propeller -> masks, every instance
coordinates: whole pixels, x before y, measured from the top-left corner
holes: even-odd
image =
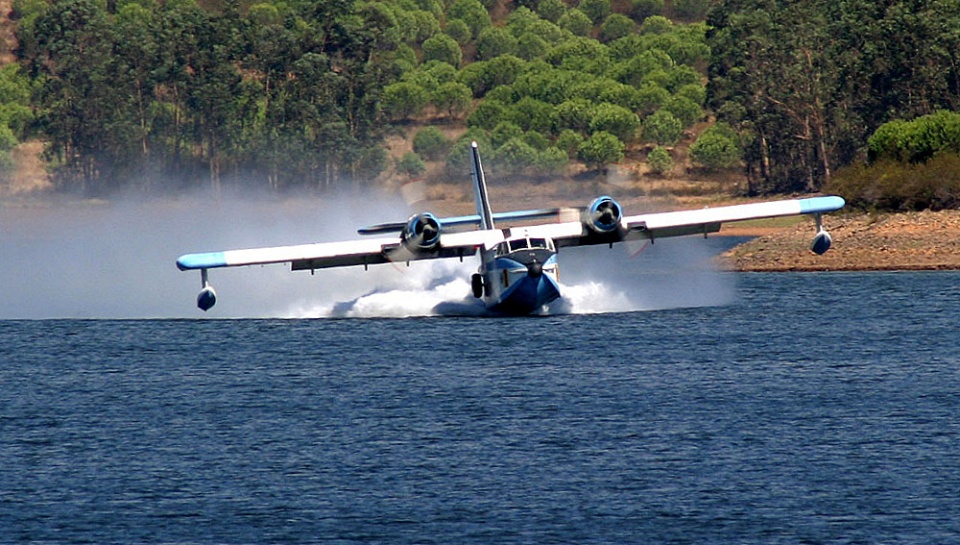
[[[600,224],[605,225],[609,225],[613,224],[617,216],[617,207],[612,202],[608,201],[601,204],[596,211],[593,218]]]
[[[602,196],[594,200],[585,211],[583,220],[587,227],[598,233],[604,234],[614,232],[619,228],[622,215],[622,209],[619,203],[611,197],[607,196]]]

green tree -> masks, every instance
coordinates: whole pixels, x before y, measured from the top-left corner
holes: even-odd
[[[660,15],[654,15],[646,18],[641,25],[641,33],[646,34],[663,35],[670,34],[674,29],[674,23],[665,17]]]
[[[741,127],[754,133],[745,155],[751,192],[778,190],[816,189],[829,179],[833,168],[830,151],[837,137],[834,131],[845,126],[845,109],[835,99],[841,73],[833,68],[845,54],[828,52],[828,46],[838,41],[832,33],[830,20],[818,4],[767,0],[761,5],[744,6],[737,0],[720,3],[712,12],[709,24],[717,29],[712,35],[711,46],[717,54],[711,68],[711,91],[715,101],[731,100],[740,104],[747,116]]]
[[[441,110],[446,111],[451,118],[457,117],[468,109],[472,101],[472,95],[470,89],[465,85],[459,82],[451,81],[446,83],[439,85],[432,95],[431,100],[436,107]]]
[[[536,165],[539,155],[536,150],[520,138],[512,138],[496,149],[495,157],[496,163],[502,167],[508,172],[513,173],[520,173],[527,169]]]
[[[509,119],[520,126],[526,131],[534,131],[546,134],[554,134],[557,128],[558,120],[558,116],[555,107],[548,103],[529,97],[522,97],[509,111]]]
[[[564,15],[567,10],[567,7],[563,0],[540,0],[536,9],[538,15],[549,21],[556,23]]]
[[[960,113],[944,111],[940,111],[933,114],[920,117],[911,121],[895,120],[880,126],[867,141],[870,159],[874,161],[886,159],[891,160],[917,163],[924,162],[941,153],[960,153]]]
[[[506,23],[505,28],[511,32],[517,38],[528,31],[531,26],[543,20],[542,18],[527,7],[518,7],[509,14],[506,18]]]
[[[636,25],[632,19],[622,14],[615,13],[608,16],[603,22],[600,28],[600,39],[604,42],[610,42],[624,37],[629,35],[635,31]]]
[[[558,118],[558,126],[578,132],[586,132],[590,126],[593,115],[593,105],[590,101],[580,98],[566,101],[556,107],[556,111]]]
[[[470,28],[472,38],[477,38],[483,30],[491,26],[492,23],[491,18],[487,10],[479,0],[456,0],[447,13],[448,18],[461,20]]]
[[[26,134],[28,128],[34,118],[34,113],[30,106],[34,87],[31,81],[17,64],[8,64],[0,68],[0,125],[9,128],[16,139],[22,139]]]
[[[429,160],[437,160],[444,156],[450,148],[451,143],[437,127],[430,126],[417,131],[413,139],[413,150],[416,154]]]
[[[673,168],[673,160],[669,152],[665,147],[657,146],[647,154],[647,163],[653,173],[660,175],[670,172]]]
[[[578,158],[586,164],[589,169],[603,170],[609,165],[618,162],[624,158],[624,144],[615,136],[606,132],[600,131],[591,135],[588,139],[581,143],[578,149]]]
[[[456,41],[458,45],[466,45],[472,40],[473,36],[471,29],[465,22],[459,19],[450,19],[447,23],[444,29],[444,33]]]
[[[524,133],[521,137],[523,141],[539,152],[545,151],[550,145],[550,140],[541,133],[533,131],[529,131]]]
[[[518,38],[517,47],[517,55],[521,58],[528,61],[544,57],[548,50],[548,43],[538,35],[530,33],[524,33]]]
[[[709,169],[722,169],[737,166],[740,162],[741,154],[734,139],[723,131],[708,129],[690,146],[690,157],[694,162]]]
[[[670,98],[670,93],[662,87],[652,83],[641,85],[638,94],[638,103],[637,110],[643,114],[648,115],[661,108]]]
[[[577,36],[586,37],[592,29],[593,23],[591,18],[578,9],[570,9],[558,20],[557,24],[563,29]]]
[[[459,67],[462,60],[462,51],[457,41],[445,34],[436,34],[422,43],[423,60],[424,64],[430,61],[438,61],[446,63],[454,67]]]
[[[637,89],[631,86],[617,83],[613,83],[601,92],[598,98],[601,102],[605,102],[617,105],[632,111],[637,111],[641,109],[644,104],[644,97]]]
[[[569,129],[564,129],[561,132],[556,141],[556,147],[564,152],[567,156],[568,160],[575,158],[577,156],[577,152],[584,139],[580,132]]]
[[[476,108],[467,120],[468,127],[489,130],[493,130],[501,121],[505,120],[510,110],[508,106],[494,100],[484,100],[478,104]]]
[[[428,94],[421,86],[407,82],[398,82],[384,87],[382,99],[383,108],[392,119],[399,120],[406,119],[420,114],[428,101]]]
[[[492,144],[496,149],[513,139],[521,139],[525,131],[520,126],[515,123],[508,121],[502,121],[490,132],[490,139]]]
[[[503,55],[487,61],[474,63],[470,66],[477,65],[479,70],[481,95],[498,86],[505,85],[511,85],[523,71],[525,67],[525,62],[521,59],[512,55]],[[474,88],[475,95],[478,89]]]
[[[9,64],[0,68],[0,180],[7,177],[14,167],[14,162],[10,152],[19,142],[19,137],[23,136],[28,125],[33,120],[33,113],[30,108],[31,90],[31,84],[16,64]]]
[[[706,88],[701,84],[696,83],[692,84],[688,84],[684,85],[677,90],[676,94],[687,98],[694,102],[698,106],[702,107],[706,100]]]
[[[551,45],[555,45],[564,41],[570,37],[570,33],[564,30],[556,23],[546,20],[535,20],[526,26],[524,32],[538,36]]]
[[[609,103],[598,104],[593,110],[589,126],[590,133],[605,132],[615,135],[621,142],[631,142],[636,139],[640,124],[638,116],[628,109]]]
[[[679,95],[675,95],[666,101],[662,109],[674,115],[681,123],[684,128],[688,128],[692,126],[703,117],[703,111],[697,103],[685,96]]]
[[[483,60],[489,60],[504,55],[516,55],[518,47],[518,41],[509,30],[501,27],[490,27],[482,30],[477,40],[477,58]]]
[[[117,118],[127,110],[117,105],[126,106],[126,89],[118,89],[113,80],[112,49],[114,41],[106,15],[93,0],[67,0],[53,4],[35,23],[38,47],[34,68],[44,81],[40,99],[43,106],[41,123],[45,126],[50,150],[57,156],[62,166],[56,174],[58,183],[84,191],[98,191],[114,163],[112,154],[121,153],[125,142],[136,141],[135,137],[109,130],[113,125],[119,128],[128,127],[127,123],[116,124]]]
[[[611,4],[610,0],[581,0],[578,6],[578,9],[583,12],[586,16],[590,18],[591,22],[595,24],[599,24],[611,14]]]
[[[593,74],[603,74],[611,64],[610,49],[595,40],[582,37],[576,37],[565,41],[550,50],[544,60],[556,67],[568,70]]]
[[[569,164],[569,158],[567,153],[557,147],[550,146],[537,154],[533,167],[536,173],[542,175],[562,175],[565,171]]]
[[[395,166],[398,173],[412,178],[416,178],[422,175],[426,172],[426,165],[422,158],[417,153],[411,152],[407,152],[397,160]]]
[[[645,140],[656,143],[660,145],[672,145],[676,143],[682,135],[683,127],[682,123],[673,114],[668,111],[662,109],[643,119],[643,136]]]

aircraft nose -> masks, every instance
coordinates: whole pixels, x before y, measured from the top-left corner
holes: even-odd
[[[533,278],[537,278],[541,276],[543,272],[542,266],[539,262],[535,261],[527,265],[528,275]]]

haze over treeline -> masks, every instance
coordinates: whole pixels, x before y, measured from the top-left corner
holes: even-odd
[[[568,174],[571,163],[598,170],[624,159],[645,161],[653,173],[669,173],[675,161],[689,160],[697,168],[746,173],[750,193],[848,189],[843,169],[879,159],[869,140],[885,124],[956,110],[960,101],[960,2],[953,0],[810,0],[615,0],[449,0],[212,2],[199,5],[193,0],[15,0],[13,15],[19,45],[14,62],[0,69],[0,165],[9,173],[9,152],[19,140],[43,139],[55,184],[62,190],[101,194],[119,190],[170,190],[240,183],[277,189],[296,187],[325,189],[368,184],[387,171],[417,177],[428,159],[457,166],[468,138],[482,142],[487,160],[506,173],[551,177]],[[954,136],[950,119],[937,136],[906,132],[901,140],[927,138],[930,157],[904,154],[891,160],[914,164],[960,151],[960,131]],[[384,138],[395,133],[413,137],[414,153],[390,158]],[[460,142],[449,139],[431,124],[468,128]],[[893,134],[904,124],[893,124],[884,129]]]

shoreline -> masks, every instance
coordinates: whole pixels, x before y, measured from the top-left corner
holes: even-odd
[[[817,256],[808,249],[815,230],[812,220],[803,220],[788,227],[751,229],[725,228],[719,234],[725,236],[756,236],[753,240],[737,246],[718,257],[723,270],[746,272],[813,272],[836,271],[929,271],[960,270],[960,211],[952,210],[935,212],[886,213],[882,214],[848,213],[824,215],[824,226],[833,238],[833,246],[825,255]]]

